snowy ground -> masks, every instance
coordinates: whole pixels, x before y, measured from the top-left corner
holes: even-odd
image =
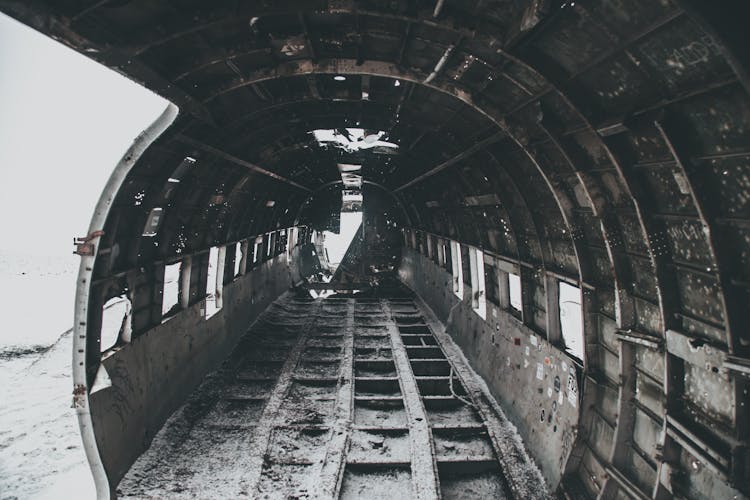
[[[70,408],[72,385],[70,376],[72,311],[78,258],[72,255],[59,258],[46,258],[2,253],[0,257],[0,307],[4,320],[0,338],[0,385],[5,390],[0,402],[0,499],[51,498],[94,498],[93,484],[83,451],[74,410]]]

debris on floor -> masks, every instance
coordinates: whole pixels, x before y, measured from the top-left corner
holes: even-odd
[[[210,376],[165,425],[118,486],[118,496],[125,498],[162,497],[245,497],[270,499],[357,498],[509,498],[517,496],[506,475],[496,435],[473,402],[456,370],[425,320],[421,310],[411,298],[330,298],[314,300],[288,295],[278,300],[256,321],[221,368]],[[537,491],[546,496],[542,483]]]

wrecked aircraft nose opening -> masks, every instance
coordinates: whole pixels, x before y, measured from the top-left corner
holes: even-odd
[[[744,30],[747,6],[738,0],[715,5],[695,0],[545,1],[451,1],[209,2],[71,2],[0,2],[1,10],[167,97],[174,104],[139,138],[117,167],[81,246],[82,262],[76,306],[75,403],[100,496],[202,496],[218,477],[222,496],[485,498],[531,498],[557,494],[570,498],[740,498],[749,494],[748,412],[750,247],[750,84]],[[362,213],[362,226],[333,270],[321,235],[340,232],[342,213]],[[107,300],[124,295],[128,299],[127,338],[102,337],[101,326]]]

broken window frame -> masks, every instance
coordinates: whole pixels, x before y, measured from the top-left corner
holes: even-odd
[[[164,218],[164,209],[161,207],[153,207],[150,211],[147,217],[144,228],[142,232],[142,237],[153,237],[157,236],[162,222]]]
[[[112,351],[124,343],[129,343],[132,339],[132,313],[133,309],[131,300],[127,293],[123,293],[109,298],[102,305],[101,318],[99,336],[100,352],[103,354]],[[104,331],[110,315],[116,314],[113,310],[114,306],[122,302],[125,302],[125,311],[121,318],[117,332]]]
[[[463,281],[467,288],[471,288],[471,266],[470,247],[463,244],[459,244],[460,251],[461,255],[461,260]]]
[[[436,261],[437,265],[442,268],[444,267],[445,259],[444,246],[441,238],[436,238],[436,244],[435,242],[437,256]]]
[[[178,261],[173,263],[164,265],[164,270],[161,284],[162,286],[162,304],[161,308],[162,322],[166,321],[178,313],[182,308],[181,293],[183,266],[183,261]],[[177,277],[175,281],[170,283],[175,283],[175,286],[168,286],[168,274],[176,268],[177,270]]]
[[[298,229],[295,227],[293,227],[288,230],[288,236],[286,242],[286,252],[289,258],[293,253],[293,248],[296,246]]]
[[[441,245],[443,249],[443,267],[447,272],[452,274],[453,265],[452,262],[452,252],[451,241],[447,239],[441,240]]]
[[[559,326],[560,342],[562,348],[566,353],[582,363],[585,355],[585,339],[583,305],[583,291],[581,287],[562,280],[557,280],[557,309],[556,314],[559,321]],[[566,321],[567,316],[566,311],[571,311],[571,309],[579,315],[580,330],[570,330],[576,327],[572,324],[576,319],[570,318]],[[571,294],[575,294],[578,302],[571,300]],[[570,307],[571,303],[578,307]],[[564,292],[565,288],[569,291]]]
[[[193,257],[189,255],[182,259],[180,278],[180,306],[183,311],[190,306],[191,292],[191,286],[193,263]]]
[[[514,315],[520,318],[523,317],[523,284],[521,278],[521,273],[509,272],[506,277],[508,285],[508,310]]]
[[[246,264],[247,244],[247,240],[243,240],[235,243],[235,249],[233,261],[233,271],[232,273],[233,279],[240,277],[245,274]]]
[[[484,273],[484,253],[479,249],[473,247],[469,247],[470,271],[470,275],[472,295],[472,308],[481,318],[486,319],[487,308],[486,305],[486,295]]]
[[[486,298],[487,302],[491,303],[497,307],[501,307],[501,292],[499,271],[493,264],[488,262],[485,259],[484,266],[484,274]]]
[[[454,294],[461,300],[463,300],[464,286],[464,282],[462,274],[463,270],[462,260],[462,255],[460,249],[460,243],[452,240],[450,242],[451,248],[453,287]]]
[[[254,243],[253,259],[252,262],[254,268],[260,265],[263,260],[263,254],[265,245],[264,244],[265,239],[263,235],[260,235],[255,238]]]
[[[288,230],[283,230],[279,232],[277,243],[277,256],[280,256],[286,254],[288,246]]]
[[[263,260],[264,261],[268,261],[273,257],[274,243],[274,232],[264,234]]]
[[[214,316],[222,309],[223,303],[222,299],[223,291],[224,264],[225,262],[226,246],[214,246],[209,249],[206,259],[206,287],[203,308],[203,313],[204,319],[208,320]],[[210,269],[214,269],[213,274]]]
[[[432,250],[432,254],[431,258],[436,265],[442,267],[440,255],[440,238],[434,235],[430,235],[431,244]]]

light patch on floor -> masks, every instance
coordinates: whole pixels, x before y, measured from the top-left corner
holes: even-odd
[[[345,254],[362,223],[362,212],[341,212],[341,218],[340,233],[338,234],[328,231],[323,232],[325,238],[324,245],[328,255],[328,259],[333,271],[337,268],[343,259]]]

